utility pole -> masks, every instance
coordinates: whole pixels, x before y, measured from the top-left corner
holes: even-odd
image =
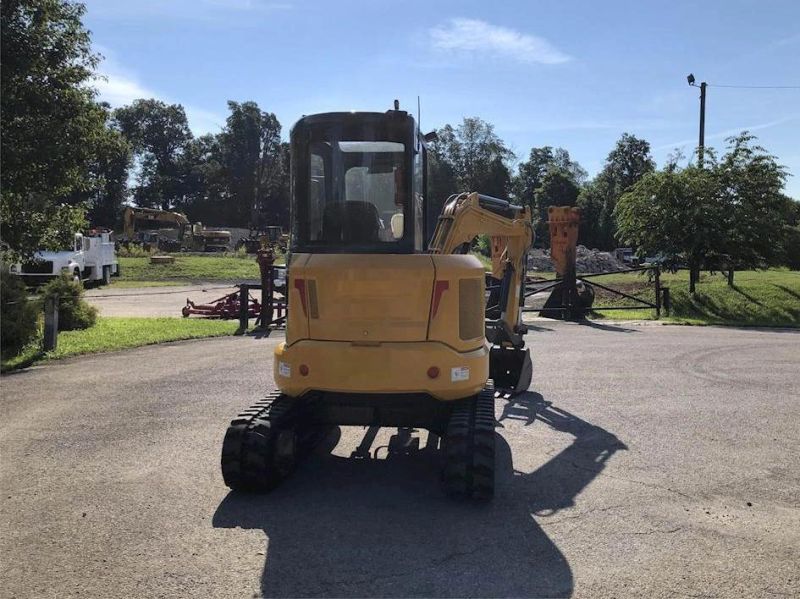
[[[705,109],[706,93],[707,83],[703,81],[699,86],[700,90],[700,109],[699,130],[698,153],[698,167],[703,170],[704,166]],[[689,290],[690,294],[695,294],[696,285],[699,281],[699,264],[690,263],[689,282]],[[697,87],[694,75],[690,73],[687,77],[687,81],[690,86]]]
[[[700,109],[699,132],[698,155],[698,166],[703,169],[704,163],[704,144],[705,122],[705,108],[707,83],[702,81],[698,87],[695,83],[695,78],[693,74],[689,74],[687,77],[688,84],[691,86],[700,88]]]
[[[698,155],[700,168],[703,168],[704,162],[704,144],[705,122],[705,112],[706,92],[707,82],[701,82],[700,87],[700,110],[699,133]]]

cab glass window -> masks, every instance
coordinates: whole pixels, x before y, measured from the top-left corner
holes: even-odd
[[[405,148],[403,143],[384,141],[343,141],[312,143],[309,162],[309,174],[308,237],[310,241],[334,244],[349,244],[394,243],[404,236],[404,211],[407,199],[404,168]]]

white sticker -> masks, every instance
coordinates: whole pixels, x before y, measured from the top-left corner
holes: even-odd
[[[455,367],[451,369],[451,382],[468,381],[470,376],[470,372],[468,367]]]
[[[291,369],[290,365],[281,361],[279,364],[279,374],[281,377],[290,378],[291,376]]]

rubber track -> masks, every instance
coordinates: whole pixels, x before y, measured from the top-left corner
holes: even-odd
[[[495,425],[494,404],[494,387],[490,381],[479,395],[460,401],[451,414],[445,438],[445,458],[446,462],[443,476],[446,492],[453,497],[481,501],[488,501],[494,496],[494,460],[495,446],[494,429]]]
[[[221,460],[223,480],[230,489],[254,492],[264,492],[273,488],[292,471],[293,463],[275,464],[274,451],[277,435],[284,431],[288,434],[293,434],[291,424],[296,400],[281,395],[280,391],[274,391],[238,414],[231,422],[224,437]]]

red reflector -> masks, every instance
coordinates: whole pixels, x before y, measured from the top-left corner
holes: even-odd
[[[433,366],[427,370],[427,375],[429,378],[434,379],[438,377],[440,373],[439,367]]]
[[[294,279],[294,286],[299,293],[304,316],[308,315],[307,314],[306,303],[306,283],[304,279]]]
[[[303,376],[307,376],[309,373],[309,369],[307,365],[303,364],[301,364],[299,368],[299,373]]]
[[[435,282],[432,301],[431,312],[431,318],[435,317],[438,311],[439,306],[442,294],[449,288],[449,282],[446,280],[437,280]]]

